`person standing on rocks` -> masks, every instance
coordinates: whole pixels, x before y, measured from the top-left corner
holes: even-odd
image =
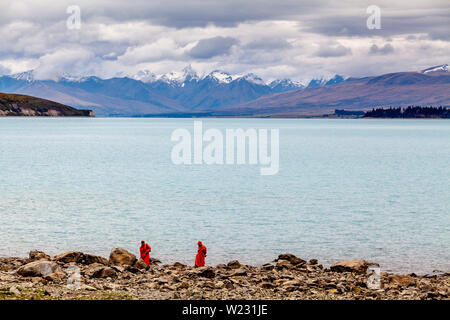
[[[147,266],[147,271],[150,267],[150,257],[149,255],[151,251],[151,248],[149,244],[145,243],[145,242],[143,239],[141,242],[140,253],[140,257],[144,262]]]
[[[207,253],[207,249],[206,248],[202,243],[201,241],[198,241],[198,250],[195,261],[195,268],[201,267],[205,266],[205,258]]]

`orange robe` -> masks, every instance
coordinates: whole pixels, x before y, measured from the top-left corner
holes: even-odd
[[[207,251],[206,247],[204,245],[200,245],[199,247],[198,245],[198,250],[195,261],[195,267],[201,267],[205,266],[205,259]]]
[[[146,243],[143,245],[141,245],[140,250],[140,256],[143,261],[144,261],[147,266],[150,266],[149,254],[151,250],[151,247]]]

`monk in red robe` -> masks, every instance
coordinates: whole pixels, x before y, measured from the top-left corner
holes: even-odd
[[[150,258],[149,254],[151,251],[151,247],[146,243],[142,239],[141,243],[140,252],[140,257],[144,262],[147,266],[147,270],[150,266]]]
[[[198,250],[195,261],[195,268],[205,266],[205,258],[207,253],[207,249],[206,248],[202,243],[201,241],[198,241]]]

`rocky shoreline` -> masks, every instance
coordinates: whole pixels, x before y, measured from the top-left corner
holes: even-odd
[[[109,259],[76,251],[71,251],[52,257],[41,251],[31,251],[28,258],[0,258],[0,300],[5,299],[43,300],[52,299],[84,299],[88,300],[107,299],[181,299],[185,300],[216,299],[224,300],[239,299],[247,300],[280,299],[365,299],[438,300],[450,298],[450,272],[442,272],[430,275],[402,275],[383,273],[377,275],[368,273],[368,268],[373,268],[377,264],[361,260],[345,260],[338,262],[329,268],[325,268],[315,259],[306,261],[291,254],[282,254],[272,262],[259,267],[244,265],[235,260],[212,267],[194,268],[177,262],[171,265],[162,265],[158,259],[152,258],[151,268],[147,270],[145,264],[133,254],[121,248],[113,248]]]

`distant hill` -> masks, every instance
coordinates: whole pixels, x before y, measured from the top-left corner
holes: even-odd
[[[91,117],[95,114],[90,110],[80,110],[52,101],[25,95],[11,94],[0,93],[0,116],[39,116],[62,117]]]
[[[378,76],[355,79],[348,79],[339,83],[316,88],[311,87],[300,90],[295,90],[263,96],[257,99],[233,107],[216,110],[216,115],[240,115],[244,116],[267,115],[278,115],[282,114],[291,115],[301,115],[333,113],[334,109],[357,110],[370,110],[377,107],[389,106],[404,107],[412,105],[450,106],[450,73],[446,71],[435,71],[431,72],[408,72],[392,73]]]

